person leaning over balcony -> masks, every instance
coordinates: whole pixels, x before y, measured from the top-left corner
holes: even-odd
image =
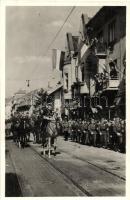
[[[117,74],[118,76],[117,72],[116,65],[113,61],[109,64],[110,66],[110,78],[113,79],[117,79]]]

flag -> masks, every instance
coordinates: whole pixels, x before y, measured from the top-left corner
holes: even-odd
[[[54,71],[54,69],[61,70],[64,62],[64,54],[66,54],[62,51],[57,49],[52,49],[52,67]]]

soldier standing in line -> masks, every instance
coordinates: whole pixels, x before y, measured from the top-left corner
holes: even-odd
[[[122,141],[121,148],[121,152],[124,153],[126,152],[126,129],[125,131],[126,127],[125,124],[125,120],[121,120],[121,127]]]
[[[78,142],[78,134],[79,124],[78,119],[76,119],[74,127],[75,127],[75,142]]]
[[[68,124],[68,137],[71,138],[72,130],[72,126],[71,128],[72,124],[72,120],[69,119]]]
[[[100,128],[100,147],[105,147],[105,141],[106,127],[104,118],[101,119]]]
[[[114,149],[114,121],[110,121],[109,124],[109,145],[110,149]]]
[[[40,116],[37,114],[35,122],[35,129],[36,139],[36,143],[39,143],[40,139],[39,139],[40,125]]]
[[[26,132],[27,142],[29,142],[30,138],[30,133],[31,129],[30,120],[28,115],[30,114],[28,113],[27,112],[25,117],[26,123]]]
[[[63,127],[62,125],[63,128],[64,138],[66,142],[68,139],[69,134],[68,131],[69,127],[67,118],[66,116],[63,123]]]
[[[96,135],[97,133],[96,128],[96,124],[94,119],[92,117],[91,122],[89,126],[90,136],[90,144],[94,146],[96,146]]]
[[[116,148],[117,151],[120,151],[121,146],[122,142],[121,131],[121,122],[119,118],[118,117],[115,125],[116,127],[116,133],[117,137]]]
[[[88,129],[88,124],[86,120],[84,122],[84,131],[83,129],[84,135],[84,144],[87,145],[89,144],[89,140]]]
[[[82,121],[83,120],[79,119],[79,123],[76,125],[78,125],[77,134],[77,142],[80,143],[81,142],[82,128]]]
[[[114,143],[114,150],[117,151],[118,149],[118,135],[120,135],[119,130],[120,132],[120,126],[118,118],[114,118],[114,123],[113,127],[114,133],[114,139],[113,137]],[[117,131],[118,131],[118,132],[117,133]]]
[[[75,125],[76,121],[74,120],[73,119],[72,128],[72,141],[75,142],[76,140],[76,126]]]
[[[109,130],[108,121],[106,120],[104,120],[105,130],[106,130],[104,136],[104,147],[107,148],[108,147],[109,139]]]
[[[96,127],[97,132],[96,143],[97,147],[100,147],[100,121],[97,121],[97,126],[96,124],[97,128]]]

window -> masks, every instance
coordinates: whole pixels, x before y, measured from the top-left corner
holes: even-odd
[[[75,77],[77,80],[78,76],[78,66],[76,66],[75,69]]]
[[[108,29],[108,43],[110,43],[114,41],[115,39],[115,20],[109,24]]]
[[[87,98],[88,97],[84,96],[84,107],[87,107]]]
[[[98,41],[102,43],[103,43],[103,31],[100,31],[97,36]]]

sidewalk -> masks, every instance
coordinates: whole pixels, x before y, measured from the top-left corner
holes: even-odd
[[[61,136],[60,135],[57,139],[57,151],[66,153],[80,160],[85,161],[98,167],[105,170],[122,178],[123,179],[125,179],[125,161],[126,155],[122,153],[111,150],[89,146],[76,143],[69,140],[70,141],[65,141],[63,137]],[[33,144],[31,141],[30,145],[34,147],[40,152],[42,151],[42,147],[38,144]],[[59,155],[56,155],[57,159],[58,159]],[[31,140],[33,140],[33,138],[31,135]]]
[[[123,178],[124,180],[125,178],[125,161],[126,155],[122,153],[113,151],[114,150],[103,149],[105,148],[100,148],[84,145],[69,141],[64,141],[64,138],[62,137],[58,137],[57,144],[58,149],[62,151],[66,152],[72,155],[77,158],[81,159],[81,160],[89,162],[110,172],[117,175],[118,176]]]

